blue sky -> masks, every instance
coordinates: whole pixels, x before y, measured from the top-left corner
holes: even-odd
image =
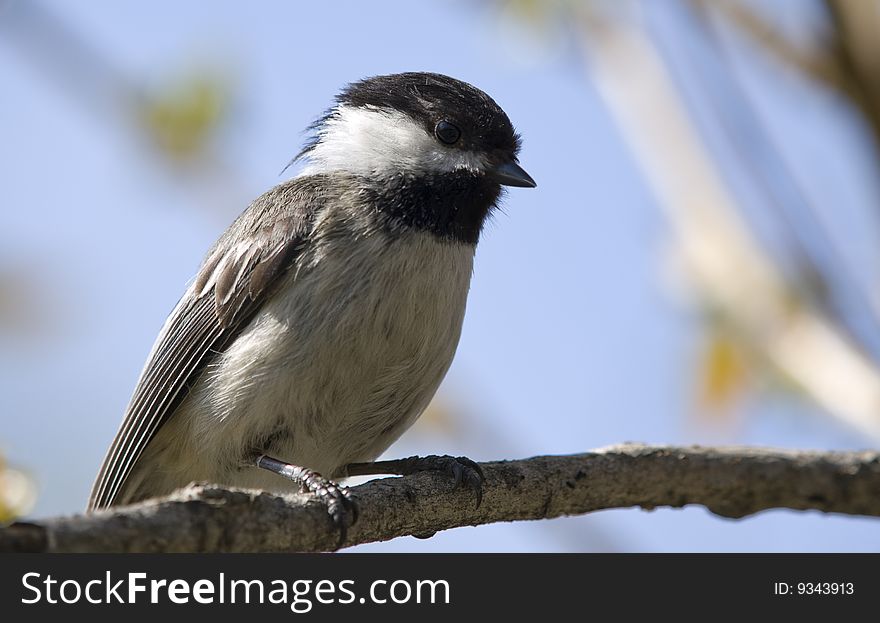
[[[148,87],[207,64],[231,75],[236,95],[233,121],[216,146],[232,176],[209,172],[195,182],[160,163],[111,101],[76,97],[78,91],[42,70],[31,47],[0,40],[0,136],[0,174],[4,189],[0,217],[0,267],[35,279],[33,332],[0,333],[0,445],[9,458],[35,475],[41,489],[35,517],[82,510],[93,476],[114,433],[154,337],[211,243],[249,200],[281,180],[278,173],[301,146],[303,129],[325,108],[341,85],[368,75],[410,70],[440,71],[470,82],[491,94],[508,113],[525,140],[520,162],[539,183],[536,191],[512,190],[481,240],[461,345],[441,393],[441,402],[457,415],[451,432],[419,424],[386,454],[464,453],[478,460],[576,452],[627,440],[663,443],[731,443],[814,448],[857,448],[869,443],[794,400],[782,396],[747,402],[740,417],[719,425],[693,416],[694,314],[669,295],[663,284],[663,248],[668,242],[663,218],[578,59],[567,43],[540,46],[485,7],[463,2],[370,2],[303,3],[45,2],[133,81]],[[615,510],[577,518],[459,529],[423,541],[410,538],[358,548],[375,551],[871,551],[880,547],[880,523],[866,519],[773,510],[739,522],[716,518],[700,507],[681,510]],[[846,193],[841,235],[860,232],[870,191]],[[804,124],[789,122],[784,105],[799,86],[780,84],[778,97],[766,98],[778,111],[778,131],[797,145]],[[821,193],[865,183],[848,168],[827,174],[805,156]],[[827,120],[802,145],[846,145],[848,128]],[[856,259],[876,258],[875,240],[853,238]],[[826,120],[827,110],[801,113]]]

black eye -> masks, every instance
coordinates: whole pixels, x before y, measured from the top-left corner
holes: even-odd
[[[461,136],[461,132],[459,128],[450,122],[444,120],[437,123],[435,127],[435,136],[443,143],[451,145],[457,142]]]

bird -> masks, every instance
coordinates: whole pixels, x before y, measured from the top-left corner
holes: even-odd
[[[375,461],[426,409],[452,362],[461,332],[476,248],[484,224],[497,207],[504,187],[536,187],[536,183],[518,163],[521,140],[504,110],[483,91],[463,81],[437,73],[411,72],[368,77],[345,86],[327,111],[310,128],[310,137],[292,162],[303,164],[298,174],[261,195],[247,207],[213,245],[157,337],[90,493],[89,512],[164,495],[197,480],[282,493],[295,485],[324,499],[331,521],[343,530],[356,519],[356,502],[339,480],[353,475],[410,473],[425,470],[442,470],[481,493],[482,471],[471,459],[442,455]]]

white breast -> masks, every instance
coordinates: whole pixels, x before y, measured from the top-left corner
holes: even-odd
[[[278,476],[229,462],[231,457],[240,457],[250,448],[270,443],[264,451],[286,461],[312,468],[331,478],[348,462],[371,460],[383,452],[426,408],[452,361],[461,331],[474,254],[473,245],[439,240],[430,234],[411,232],[392,240],[383,233],[366,227],[344,250],[329,243],[339,219],[329,214],[317,229],[327,234],[298,262],[298,266],[229,349],[207,368],[171,420],[161,430],[140,463],[174,467],[151,475],[151,489],[169,489],[200,479],[228,484],[276,489],[288,487]]]

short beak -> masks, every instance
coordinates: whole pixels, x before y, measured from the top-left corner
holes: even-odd
[[[532,188],[536,187],[536,183],[526,171],[515,162],[509,162],[496,166],[491,173],[492,178],[500,184],[505,186],[524,187]]]

